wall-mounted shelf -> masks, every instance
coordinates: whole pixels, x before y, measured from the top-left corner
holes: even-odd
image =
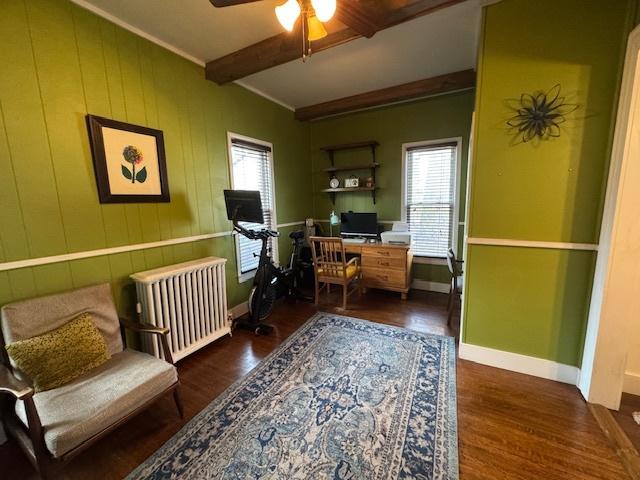
[[[323,189],[322,192],[329,193],[339,193],[347,192],[370,191],[375,191],[377,187],[353,187],[349,188],[346,187],[342,188],[335,188]]]
[[[378,187],[353,187],[349,188],[345,187],[341,188],[334,188],[324,189],[320,191],[324,193],[328,193],[331,195],[332,203],[335,204],[335,195],[338,193],[361,192],[371,192],[374,205],[376,201],[375,194]]]
[[[367,147],[374,148],[380,145],[376,140],[371,140],[369,141],[357,142],[353,143],[343,144],[334,145],[321,147],[320,149],[326,152],[331,152],[343,150],[349,150]]]
[[[370,170],[374,185],[373,187],[337,188],[322,189],[322,192],[330,194],[332,202],[335,205],[335,196],[337,193],[360,192],[366,191],[371,192],[372,199],[374,204],[376,203],[376,193],[377,187],[375,186],[376,176],[376,169],[381,166],[376,161],[376,147],[380,145],[377,141],[373,140],[344,144],[332,145],[319,148],[328,154],[331,166],[323,170],[328,174],[330,179],[334,177],[336,172],[341,172],[363,170]],[[348,150],[360,149],[362,148],[368,148],[371,150],[372,162],[368,164],[362,164],[347,166],[335,166],[334,161],[334,152]]]
[[[374,169],[380,167],[380,163],[371,163],[371,164],[351,166],[335,167],[330,167],[323,170],[324,171],[330,173],[345,171],[354,171],[359,170]]]

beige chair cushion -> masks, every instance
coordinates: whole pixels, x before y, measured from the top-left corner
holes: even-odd
[[[35,404],[43,426],[46,446],[54,457],[58,458],[129,414],[175,383],[177,379],[177,373],[174,366],[150,355],[130,350],[124,350],[99,367],[85,375],[59,388],[38,393],[34,395]],[[16,412],[21,421],[27,426],[27,420],[23,402],[19,400],[16,404]]]
[[[119,321],[109,284],[101,284],[58,294],[22,301],[3,306],[1,310],[1,325],[5,343],[10,343],[40,335],[63,325],[84,312],[89,313],[98,329],[105,339],[109,353],[113,355],[123,350]]]

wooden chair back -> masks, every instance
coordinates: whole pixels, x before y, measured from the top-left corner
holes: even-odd
[[[447,253],[447,264],[450,274],[454,277],[460,276],[462,273],[460,266],[456,258],[454,251],[450,248]]]
[[[338,279],[344,279],[347,274],[344,245],[341,238],[331,237],[310,237],[311,248],[316,276],[323,277],[330,277]]]

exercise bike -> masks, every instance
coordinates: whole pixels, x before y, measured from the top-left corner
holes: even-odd
[[[262,322],[271,314],[277,299],[285,296],[298,300],[311,301],[311,298],[304,295],[299,288],[304,262],[299,258],[304,239],[304,232],[292,232],[289,236],[293,242],[293,250],[288,267],[276,267],[273,262],[269,246],[269,240],[278,238],[280,233],[268,229],[254,230],[243,227],[238,221],[252,222],[260,224],[264,223],[260,196],[258,191],[247,191],[225,190],[225,199],[229,219],[233,221],[234,231],[251,240],[261,241],[261,247],[258,264],[248,302],[249,310],[249,321],[238,320],[234,324],[234,328],[245,328],[253,330],[256,334],[267,335],[272,331],[273,327]]]

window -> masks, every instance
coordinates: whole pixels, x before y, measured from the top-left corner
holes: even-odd
[[[231,173],[231,185],[234,190],[256,190],[260,191],[265,223],[263,225],[241,222],[244,227],[250,229],[258,229],[263,228],[276,229],[275,201],[274,192],[272,153],[271,144],[264,142],[230,133],[229,138]],[[238,273],[241,281],[252,278],[258,265],[259,258],[254,255],[260,255],[261,241],[250,240],[243,236],[236,235],[236,247],[238,263]],[[272,250],[273,259],[277,262],[277,243],[269,239],[269,246]]]
[[[403,186],[404,196],[403,216],[412,234],[414,255],[426,257],[446,257],[447,250],[453,245],[455,234],[457,182],[456,176],[460,139],[442,141],[407,144],[403,146],[405,174]]]

